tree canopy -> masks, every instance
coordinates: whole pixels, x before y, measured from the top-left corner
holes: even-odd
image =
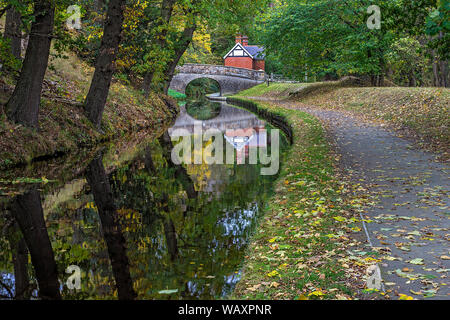
[[[426,82],[426,70],[414,71],[412,66],[423,65],[430,68],[433,62],[439,63],[448,60],[448,32],[449,24],[448,17],[449,1],[414,1],[400,0],[378,1],[374,10],[372,1],[362,0],[316,0],[310,1],[289,0],[280,2],[270,10],[259,16],[255,33],[266,48],[269,64],[275,65],[275,71],[302,80],[307,73],[314,75],[314,79],[336,78],[346,75],[370,76],[374,85],[380,84],[384,76],[394,72],[397,79],[402,78],[400,74],[407,70],[412,78],[422,78],[422,83]],[[391,58],[402,56],[401,63],[409,66],[400,66]],[[379,28],[370,27],[375,19],[379,19]],[[440,77],[446,78],[448,72],[442,69]],[[375,13],[379,8],[379,17]],[[409,56],[403,54],[406,49]]]

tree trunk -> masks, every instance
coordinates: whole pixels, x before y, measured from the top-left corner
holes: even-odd
[[[57,300],[61,299],[56,264],[53,251],[45,223],[39,191],[35,189],[15,198],[11,206],[11,210],[21,230],[22,234],[31,256],[31,260],[34,268],[39,288],[39,297],[45,300]]]
[[[161,16],[162,20],[166,25],[170,21],[176,0],[163,0],[162,4],[161,5]],[[167,29],[164,31],[167,32]]]
[[[163,222],[167,247],[170,257],[170,258],[172,262],[176,260],[178,258],[179,254],[177,238],[175,227],[173,222],[170,218],[166,217],[164,223]]]
[[[437,64],[436,58],[432,58],[434,59],[433,64],[433,85],[434,87],[438,87],[442,86],[440,84],[439,67],[438,62]]]
[[[7,4],[9,5],[6,5],[6,7],[3,7],[0,11],[0,20],[6,12],[11,8],[11,4]]]
[[[152,158],[152,152],[150,146],[147,146],[145,150],[144,161],[146,170],[150,173],[153,174],[155,173],[156,169],[155,165]]]
[[[149,71],[151,72],[147,72],[144,78],[143,83],[142,90],[144,91],[144,95],[147,99],[149,96],[153,79],[154,73],[153,71]]]
[[[195,185],[184,166],[180,165],[175,165],[172,160],[171,154],[173,149],[173,144],[170,136],[167,132],[158,139],[163,151],[162,154],[167,163],[168,167],[175,170],[175,174],[177,178],[181,183],[183,187],[186,192],[189,199],[195,199],[199,196],[195,189]]]
[[[417,83],[416,78],[414,74],[414,72],[411,72],[408,77],[409,82],[408,86],[411,87],[416,87]]]
[[[14,267],[15,287],[15,299],[20,300],[28,299],[30,294],[30,285],[27,266],[28,266],[28,250],[25,242],[22,237],[16,245],[15,251],[13,254]]]
[[[448,87],[448,62],[443,60],[441,60],[439,59],[440,78],[440,83],[442,87]],[[441,41],[444,37],[444,32],[442,31],[440,31],[438,36]]]
[[[21,42],[22,38],[21,29],[21,15],[13,6],[7,11],[6,15],[5,28],[4,38],[10,40],[10,44],[12,53],[17,59],[21,59]]]
[[[163,89],[164,94],[168,94],[169,87],[175,72],[177,66],[181,58],[189,46],[192,40],[194,33],[196,29],[196,25],[189,27],[185,27],[183,34],[180,39],[176,48],[174,58],[171,63],[169,63],[164,72],[164,84]]]
[[[51,0],[36,0],[34,3],[35,20],[32,25],[27,49],[20,76],[13,93],[7,104],[6,108],[9,119],[14,122],[19,123],[32,128],[38,128],[38,115],[43,81],[47,68],[54,22],[54,13],[55,9]]]
[[[166,43],[166,38],[168,29],[164,25],[168,24],[172,16],[173,11],[176,0],[163,0],[161,6],[161,17],[160,21],[158,25],[162,30],[156,35],[155,41],[162,49],[166,47],[167,41]],[[156,70],[149,70],[146,74],[144,78],[143,89],[145,97],[148,98],[150,91],[152,83],[153,78]]]
[[[86,174],[86,178],[91,188],[98,211],[100,217],[103,235],[106,243],[118,292],[118,296],[120,300],[133,300],[137,296],[133,288],[133,284],[129,269],[129,261],[126,252],[126,242],[119,223],[109,180],[106,174],[102,161],[102,156],[100,155],[89,164]]]
[[[441,78],[440,82],[442,87],[449,87],[448,78],[448,62],[446,61],[440,61],[439,65],[440,69],[440,78]]]
[[[96,0],[95,2],[94,11],[100,14],[101,13],[103,12],[104,4],[105,6],[104,0]]]
[[[85,109],[87,117],[94,125],[98,129],[100,129],[103,112],[107,99],[111,82],[115,67],[115,62],[121,38],[122,27],[124,15],[125,0],[111,0],[108,6],[107,15],[105,23],[102,41],[96,63],[95,70],[90,89],[85,101]]]
[[[30,281],[28,273],[28,250],[24,239],[16,221],[12,226],[9,237],[10,248],[12,253],[12,257],[13,261],[14,271],[15,299],[18,300],[25,300],[30,298],[31,292],[30,285]]]

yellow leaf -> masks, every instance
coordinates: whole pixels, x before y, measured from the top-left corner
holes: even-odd
[[[308,295],[309,296],[323,296],[325,295],[321,290],[317,290],[313,292]]]
[[[270,244],[271,243],[275,242],[277,238],[275,237],[269,240]]]
[[[277,270],[275,270],[267,274],[268,277],[274,277],[279,276],[279,274]]]

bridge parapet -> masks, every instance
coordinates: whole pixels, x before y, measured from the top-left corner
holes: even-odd
[[[223,76],[236,77],[248,79],[258,81],[264,81],[266,76],[265,72],[261,71],[248,69],[217,65],[197,64],[185,64],[185,65],[177,67],[177,72],[184,74],[195,74],[212,75]]]

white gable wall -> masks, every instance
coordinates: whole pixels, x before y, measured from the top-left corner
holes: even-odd
[[[239,43],[238,43],[224,56],[224,60],[225,59],[229,57],[249,57],[253,59],[254,57]]]

